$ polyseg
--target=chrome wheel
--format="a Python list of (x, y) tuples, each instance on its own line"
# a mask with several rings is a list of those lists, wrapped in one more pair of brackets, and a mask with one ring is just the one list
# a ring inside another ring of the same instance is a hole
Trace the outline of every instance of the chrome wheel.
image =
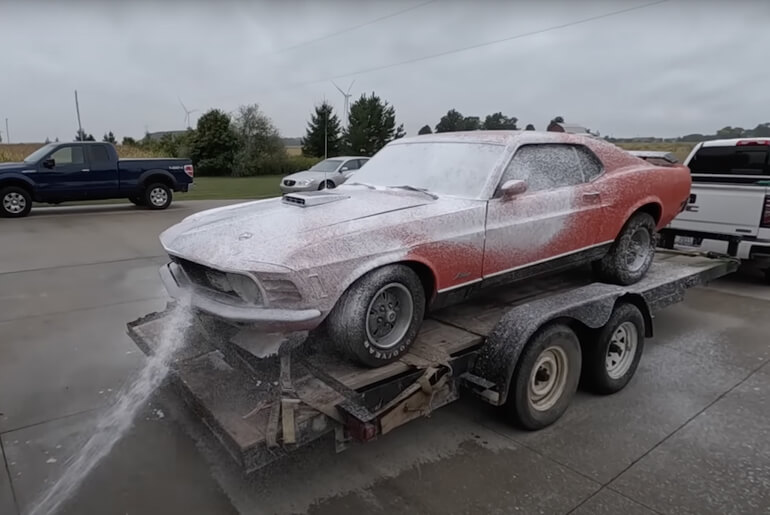
[(159, 187), (154, 187), (150, 192), (149, 198), (153, 206), (160, 207), (166, 204), (168, 200), (168, 195), (167, 191), (163, 188)]
[(639, 271), (645, 264), (653, 250), (651, 243), (651, 236), (646, 228), (640, 227), (632, 234), (626, 256), (626, 266), (629, 271), (634, 272)]
[(638, 333), (637, 328), (633, 322), (624, 322), (618, 326), (612, 335), (607, 350), (605, 360), (605, 364), (608, 376), (613, 379), (618, 379), (626, 374), (634, 360), (637, 348), (638, 338)]
[(367, 338), (373, 346), (382, 349), (389, 349), (395, 346), (403, 339), (410, 327), (414, 312), (414, 305), (411, 292), (403, 285), (399, 283), (391, 283), (380, 289), (374, 296), (368, 307), (366, 329)]
[(553, 407), (563, 395), (565, 388), (569, 364), (566, 354), (562, 348), (557, 346), (553, 346), (545, 349), (538, 357), (529, 379), (528, 396), (529, 402), (536, 411), (546, 411)]
[(16, 192), (10, 192), (3, 197), (3, 207), (6, 212), (13, 214), (18, 214), (24, 211), (27, 205), (27, 201), (25, 197), (21, 194)]

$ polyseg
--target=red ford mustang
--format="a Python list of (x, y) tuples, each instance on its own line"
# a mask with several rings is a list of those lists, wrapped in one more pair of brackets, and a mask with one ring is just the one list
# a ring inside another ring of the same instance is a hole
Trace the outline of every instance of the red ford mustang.
[(668, 224), (683, 208), (690, 192), (691, 178), (686, 166), (655, 166), (609, 143), (593, 137), (529, 131), (476, 131), (463, 133), (447, 133), (399, 139), (385, 146), (345, 184), (333, 190), (294, 194), (199, 212), (165, 231), (160, 238), (172, 261), (160, 269), (164, 284), (173, 297), (187, 297), (195, 308), (225, 323), (256, 326), (268, 331), (310, 330), (324, 323), (333, 340), (364, 365), (377, 366), (393, 361), (406, 352), (418, 333), (425, 311), (462, 299), (478, 288), (517, 280), (590, 262), (602, 280), (628, 285), (641, 279), (653, 260), (656, 230)]

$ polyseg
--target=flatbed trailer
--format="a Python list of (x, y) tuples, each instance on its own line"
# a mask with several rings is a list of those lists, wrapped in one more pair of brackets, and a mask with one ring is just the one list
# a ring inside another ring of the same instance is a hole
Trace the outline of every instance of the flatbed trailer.
[[(652, 337), (654, 313), (683, 299), (687, 290), (737, 270), (738, 260), (723, 256), (659, 250), (647, 276), (635, 285), (623, 286), (594, 282), (589, 270), (583, 268), (488, 291), (473, 299), (428, 314), (419, 335), (409, 352), (396, 362), (377, 368), (364, 368), (336, 354), (333, 344), (320, 332), (287, 336), (274, 357), (259, 357), (250, 349), (272, 335), (261, 335), (243, 330), (232, 336), (209, 332), (197, 324), (188, 330), (186, 345), (174, 356), (170, 378), (190, 408), (197, 414), (248, 475), (298, 448), (332, 432), (338, 452), (353, 442), (370, 441), (458, 399), (461, 391), (470, 392), (486, 402), (506, 410), (519, 425), (532, 430), (554, 423), (568, 407), (579, 379), (605, 395), (623, 389), (635, 371), (643, 349), (644, 337)], [(152, 355), (176, 306), (171, 302), (163, 312), (154, 313), (128, 323), (128, 333), (145, 354)], [(568, 340), (578, 337), (577, 359), (563, 361), (570, 353), (559, 355), (560, 338)], [(621, 361), (618, 346), (626, 345), (626, 368), (618, 378), (610, 374)]]

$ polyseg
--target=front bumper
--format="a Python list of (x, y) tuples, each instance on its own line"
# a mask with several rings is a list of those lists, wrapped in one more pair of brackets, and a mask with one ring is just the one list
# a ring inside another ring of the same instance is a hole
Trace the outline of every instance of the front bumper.
[(173, 262), (163, 265), (159, 270), (162, 282), (170, 296), (176, 299), (184, 298), (189, 300), (190, 304), (199, 310), (217, 317), (229, 322), (246, 324), (268, 331), (303, 331), (315, 328), (322, 319), (322, 311), (315, 309), (304, 309), (300, 310), (284, 309), (275, 309), (231, 303), (223, 299), (214, 297), (198, 290), (191, 284), (180, 267)]
[(280, 188), (283, 193), (289, 193), (309, 191), (314, 191), (318, 189), (318, 183), (311, 183), (307, 185), (298, 185), (296, 184), (292, 186), (287, 186), (281, 181)]

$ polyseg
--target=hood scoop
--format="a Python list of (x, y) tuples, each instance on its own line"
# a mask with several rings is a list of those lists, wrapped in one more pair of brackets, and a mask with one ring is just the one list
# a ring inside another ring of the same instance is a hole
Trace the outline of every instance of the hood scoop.
[(282, 198), (282, 203), (303, 207), (307, 207), (339, 201), (349, 198), (349, 196), (335, 193), (330, 193), (323, 191), (321, 192), (315, 192), (299, 193), (285, 194)]

